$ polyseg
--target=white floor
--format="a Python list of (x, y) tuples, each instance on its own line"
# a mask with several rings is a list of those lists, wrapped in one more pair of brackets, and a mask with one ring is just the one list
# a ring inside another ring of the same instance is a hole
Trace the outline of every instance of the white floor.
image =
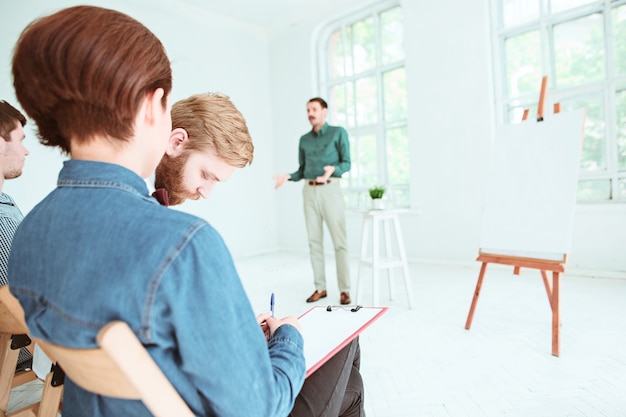
[[(361, 338), (363, 375), (366, 388), (366, 409), (368, 417), (463, 416), (513, 416), (517, 417), (556, 416), (626, 416), (626, 280), (616, 280), (563, 276), (561, 288), (561, 356), (551, 356), (551, 311), (539, 271), (522, 269), (520, 276), (512, 275), (512, 268), (489, 266), (470, 331), (464, 328), (480, 267), (478, 262), (473, 267), (459, 267), (410, 264), (415, 309), (409, 310), (400, 273), (394, 275), (395, 300), (390, 302), (386, 285), (381, 285), (381, 305), (390, 306), (389, 312), (364, 332)], [(278, 313), (297, 315), (311, 306), (303, 301), (313, 290), (310, 266), (306, 254), (273, 254), (239, 261), (238, 266), (254, 308), (266, 311), (270, 292), (276, 292)], [(338, 304), (333, 258), (327, 261), (329, 297), (316, 304)], [(365, 294), (360, 304), (371, 305), (371, 279), (364, 273)], [(354, 260), (352, 275), (357, 276), (357, 264)]]
[[(592, 278), (563, 275), (561, 288), (561, 356), (551, 356), (551, 314), (545, 290), (538, 270), (523, 270), (520, 276), (513, 275), (510, 268), (489, 266), (471, 329), (464, 329), (480, 266), (477, 262), (473, 267), (410, 264), (415, 308), (409, 309), (399, 271), (393, 279), (396, 299), (389, 301), (387, 286), (382, 284), (380, 305), (390, 306), (389, 312), (361, 335), (362, 369), (366, 390), (365, 396), (367, 417), (465, 417), (535, 417), (539, 416), (554, 417), (626, 417), (626, 280)], [(269, 309), (270, 293), (276, 293), (276, 315), (299, 315), (312, 306), (304, 301), (313, 290), (312, 275), (307, 254), (275, 253), (236, 260), (236, 264), (255, 311), (260, 313)], [(334, 260), (329, 256), (327, 265), (329, 298), (319, 300), (318, 305), (338, 304), (339, 298), (334, 271)], [(364, 298), (358, 302), (371, 306), (371, 280), (364, 274)], [(23, 394), (14, 390), (9, 409), (24, 401)], [(353, 286), (357, 273), (357, 260), (352, 265)]]

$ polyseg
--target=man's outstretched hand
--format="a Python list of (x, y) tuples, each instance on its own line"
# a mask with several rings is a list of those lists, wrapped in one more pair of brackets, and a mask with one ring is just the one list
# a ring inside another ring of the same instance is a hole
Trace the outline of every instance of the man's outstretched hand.
[(288, 174), (278, 174), (271, 178), (277, 181), (274, 188), (277, 189), (281, 187), (286, 181), (290, 179), (291, 176)]

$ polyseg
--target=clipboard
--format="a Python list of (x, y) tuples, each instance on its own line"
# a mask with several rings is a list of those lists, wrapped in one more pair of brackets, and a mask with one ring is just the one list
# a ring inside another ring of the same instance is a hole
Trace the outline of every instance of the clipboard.
[(362, 307), (355, 309), (349, 306), (331, 306), (331, 312), (324, 306), (316, 306), (307, 311), (298, 318), (301, 326), (301, 331), (304, 341), (304, 351), (306, 370), (305, 379), (311, 375), (338, 352), (346, 346), (363, 331), (387, 312), (388, 307)]

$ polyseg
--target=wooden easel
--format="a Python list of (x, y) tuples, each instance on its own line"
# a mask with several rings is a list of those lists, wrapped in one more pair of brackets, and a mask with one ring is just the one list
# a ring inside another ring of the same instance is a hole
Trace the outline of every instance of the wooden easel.
[[(547, 260), (500, 255), (485, 254), (479, 251), (478, 261), (482, 263), (472, 302), (466, 322), (465, 329), (469, 330), (472, 322), (476, 306), (486, 271), (488, 263), (510, 265), (514, 267), (514, 274), (519, 275), (521, 267), (538, 269), (542, 277), (552, 312), (552, 355), (556, 356), (560, 356), (560, 273), (564, 272), (564, 264), (566, 260), (565, 254), (562, 260), (555, 261)], [(552, 272), (552, 283), (549, 282), (548, 276), (548, 272)]]
[[(488, 263), (508, 265), (514, 266), (514, 275), (519, 275), (521, 267), (530, 268), (539, 270), (543, 280), (552, 312), (552, 355), (556, 356), (560, 356), (560, 274), (564, 272), (564, 265), (566, 261), (567, 255), (563, 254), (562, 259), (556, 260), (549, 260), (483, 253), (480, 249), (477, 260), (482, 263), (471, 306), (466, 320), (465, 329), (469, 330), (471, 325)], [(547, 76), (543, 76), (537, 114), (537, 122), (543, 121), (543, 110), (545, 99), (547, 84)], [(560, 113), (560, 103), (554, 103), (554, 113)], [(529, 110), (525, 109), (523, 115), (522, 120), (527, 120)], [(548, 272), (552, 272), (552, 283), (549, 282), (548, 276)]]

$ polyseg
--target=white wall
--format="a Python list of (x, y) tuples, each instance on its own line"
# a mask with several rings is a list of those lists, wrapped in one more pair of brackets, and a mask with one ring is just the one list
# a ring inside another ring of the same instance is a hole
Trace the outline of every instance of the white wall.
[[(252, 165), (235, 173), (228, 183), (218, 185), (210, 200), (186, 203), (180, 209), (206, 218), (220, 231), (235, 256), (259, 253), (276, 248), (276, 226), (272, 177), (274, 168), (270, 117), (271, 113), (270, 98), (268, 36), (262, 28), (172, 2), (109, 0), (89, 3), (119, 10), (129, 14), (149, 27), (162, 41), (172, 62), (174, 82), (172, 97), (177, 100), (198, 92), (217, 91), (228, 94), (246, 118), (255, 144), (255, 155)], [(64, 0), (1, 1), (0, 10), (3, 22), (0, 26), (0, 97), (19, 107), (13, 91), (10, 64), (13, 47), (21, 31), (32, 19), (78, 3)], [(5, 183), (4, 191), (12, 195), (26, 213), (55, 186), (57, 174), (65, 157), (61, 157), (57, 151), (40, 145), (32, 129), (34, 124), (29, 122), (26, 143), (31, 153), (26, 162), (23, 176)]]
[[(409, 132), (411, 147), (411, 194), (413, 210), (401, 218), (408, 257), (414, 260), (473, 264), (478, 252), (481, 218), (484, 203), (488, 159), (495, 122), (488, 0), (440, 2), (421, 0), (403, 0), (406, 38)], [(294, 171), (297, 165), (297, 139), (307, 129), (303, 102), (317, 92), (312, 73), (315, 63), (308, 49), (322, 18), (273, 32), (270, 45), (273, 94), (272, 99), (277, 171)], [(572, 248), (567, 265), (567, 271), (593, 273), (598, 275), (626, 277), (626, 257), (622, 255), (626, 242), (626, 204), (577, 206)], [(306, 251), (307, 246), (301, 210), (300, 186), (287, 183), (288, 190), (280, 190), (277, 202), (278, 224), (278, 242), (281, 247)], [(360, 215), (348, 213), (350, 249), (354, 257), (358, 256), (361, 231)]]
[[(409, 127), (411, 150), (411, 193), (414, 210), (402, 218), (408, 256), (413, 259), (467, 261), (476, 258), (481, 204), (484, 197), (480, 186), (489, 149), (492, 122), (488, 24), (485, 1), (473, 2), (458, 1), (452, 8), (448, 2), (405, 1), (403, 5), (405, 17)], [(273, 33), (271, 41), (271, 62), (273, 89), (273, 116), (276, 141), (276, 162), (279, 171), (293, 171), (297, 166), (297, 138), (308, 129), (304, 104), (311, 95), (317, 93), (312, 82), (313, 58), (308, 47), (319, 20)], [(278, 212), (295, 213), (296, 217), (280, 217), (279, 243), (282, 247), (306, 250), (307, 245), (301, 211), (300, 184), (288, 184), (279, 193)], [(361, 215), (348, 213), (350, 251), (356, 256), (360, 247)], [(462, 28), (462, 36), (457, 32), (452, 28)], [(297, 93), (300, 100), (293, 101)]]
[[(275, 168), (276, 173), (292, 173), (298, 169), (298, 145), (300, 136), (311, 129), (306, 112), (306, 104), (308, 99), (319, 94), (313, 82), (314, 66), (312, 59), (312, 34), (318, 21), (314, 21), (293, 26), (283, 30), (275, 31), (272, 36), (270, 50), (272, 97), (274, 139)], [(302, 207), (302, 182), (286, 182), (276, 193), (276, 213), (278, 225), (278, 243), (281, 248), (286, 249), (306, 251), (308, 247)]]
[[(305, 102), (317, 93), (312, 47), (314, 35), (321, 24), (345, 11), (349, 3), (344, 3), (320, 18), (320, 10), (311, 18), (291, 22), (267, 32), (256, 26), (163, 0), (159, 2), (112, 0), (93, 2), (127, 12), (151, 28), (164, 43), (173, 62), (175, 100), (199, 91), (214, 90), (228, 93), (247, 119), (255, 142), (255, 160), (252, 166), (237, 172), (228, 184), (219, 185), (209, 201), (185, 203), (183, 209), (207, 218), (221, 231), (235, 256), (259, 253), (276, 249), (308, 251), (301, 202), (301, 184), (288, 183), (277, 191), (273, 190), (272, 174), (296, 170), (298, 137), (310, 128), (306, 119)], [(413, 211), (402, 218), (408, 257), (414, 260), (473, 264), (477, 254), (489, 151), (495, 119), (487, 0), (441, 2), (421, 0), (402, 0), (405, 18), (411, 151), (411, 190)], [(597, 275), (626, 276), (626, 258), (622, 255), (626, 242), (626, 204), (582, 206), (577, 207), (572, 249), (567, 271), (590, 270)], [(12, 49), (19, 32), (34, 17), (71, 4), (67, 1), (28, 0), (13, 2), (1, 0), (0, 15), (4, 18), (0, 30), (0, 96), (16, 104), (11, 84), (9, 63)], [(23, 177), (6, 183), (5, 188), (27, 211), (53, 187), (62, 158), (37, 143), (32, 132), (28, 139), (32, 155), (28, 158)], [(354, 258), (358, 255), (361, 230), (361, 215), (348, 213), (350, 247)]]

